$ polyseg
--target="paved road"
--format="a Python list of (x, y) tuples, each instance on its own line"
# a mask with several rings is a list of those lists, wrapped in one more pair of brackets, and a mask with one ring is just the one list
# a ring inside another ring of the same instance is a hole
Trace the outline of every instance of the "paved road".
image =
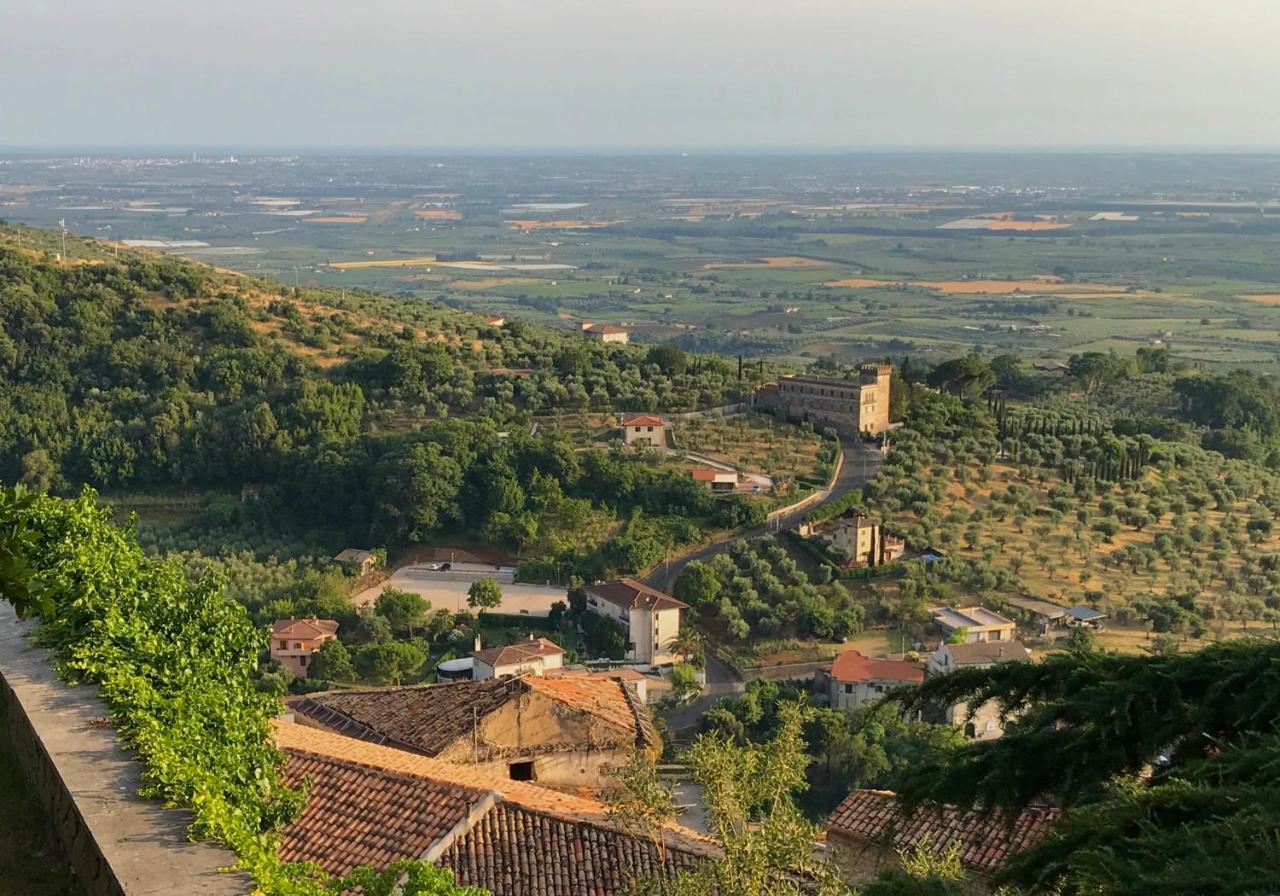
[[(847, 441), (843, 441), (844, 463), (840, 475), (828, 495), (818, 504), (786, 514), (763, 526), (741, 533), (738, 537), (749, 539), (756, 538), (768, 533), (795, 526), (816, 507), (836, 499), (865, 484), (877, 471), (884, 458), (878, 449), (859, 440)], [(667, 592), (687, 563), (694, 560), (703, 561), (728, 550), (736, 538), (705, 546), (659, 567), (644, 580), (647, 585)]]

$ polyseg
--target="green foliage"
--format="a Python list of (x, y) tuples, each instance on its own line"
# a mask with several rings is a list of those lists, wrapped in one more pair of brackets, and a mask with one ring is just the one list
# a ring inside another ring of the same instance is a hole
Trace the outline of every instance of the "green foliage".
[(407, 677), (418, 671), (426, 661), (427, 654), (414, 643), (409, 642), (387, 641), (389, 642), (368, 644), (359, 648), (354, 654), (354, 667), (361, 677), (382, 683), (398, 685)]
[(723, 859), (702, 863), (680, 873), (666, 884), (654, 884), (651, 892), (668, 896), (712, 896), (716, 894), (758, 894), (840, 896), (849, 893), (833, 868), (815, 857), (813, 843), (819, 831), (804, 819), (793, 797), (806, 788), (803, 728), (812, 711), (798, 702), (781, 705), (776, 735), (766, 743), (740, 746), (721, 734), (702, 734), (684, 755), (692, 776), (701, 787), (713, 835), (725, 846)]
[(379, 594), (373, 606), (376, 614), (386, 619), (392, 630), (398, 632), (407, 632), (411, 637), (415, 628), (421, 628), (425, 623), (431, 604), (418, 594), (388, 587)]
[(310, 658), (308, 669), (309, 676), (318, 680), (341, 683), (353, 682), (356, 678), (356, 672), (349, 649), (339, 640), (325, 642)]
[[(927, 762), (912, 770), (901, 791), (911, 801), (982, 802), (1016, 808), (1050, 796), (1069, 806), (1051, 838), (1016, 859), (1002, 878), (1041, 894), (1127, 896), (1156, 891), (1174, 894), (1259, 894), (1273, 892), (1280, 879), (1280, 792), (1274, 770), (1280, 762), (1280, 644), (1238, 639), (1193, 653), (1132, 657), (1086, 651), (1048, 655), (1041, 664), (1006, 663), (982, 670), (962, 670), (926, 682), (907, 698), (908, 705), (994, 700), (1009, 713), (1002, 739), (966, 746), (940, 762)], [(1153, 776), (1138, 777), (1153, 762)]]
[(697, 696), (701, 693), (701, 685), (699, 684), (695, 667), (687, 663), (681, 663), (673, 667), (670, 678), (674, 696), (680, 700), (687, 700)]
[(358, 892), (365, 896), (484, 896), (489, 892), (478, 888), (456, 886), (452, 872), (426, 863), (406, 860), (393, 863), (384, 870), (376, 871), (370, 868), (360, 868), (339, 879), (335, 879), (328, 884), (330, 892), (336, 896), (348, 893)]
[(489, 577), (482, 577), (471, 584), (468, 590), (467, 602), (470, 607), (481, 610), (495, 608), (501, 605), (502, 599), (501, 587), (497, 581)]
[(50, 607), (40, 613), (39, 640), (56, 652), (62, 672), (70, 681), (94, 683), (115, 720), (120, 738), (142, 760), (142, 795), (194, 810), (193, 836), (218, 840), (233, 849), (266, 896), (321, 896), (334, 891), (323, 874), (308, 866), (286, 865), (277, 856), (278, 828), (298, 813), (305, 797), (280, 782), (282, 757), (270, 740), (269, 723), (281, 710), (278, 697), (255, 687), (258, 658), (267, 646), (267, 632), (254, 624), (243, 607), (223, 597), (218, 579), (190, 580), (177, 563), (146, 559), (131, 531), (111, 524), (109, 513), (88, 493), (73, 501), (48, 497), (0, 502), (0, 553), (23, 556), (22, 577), (41, 582)]

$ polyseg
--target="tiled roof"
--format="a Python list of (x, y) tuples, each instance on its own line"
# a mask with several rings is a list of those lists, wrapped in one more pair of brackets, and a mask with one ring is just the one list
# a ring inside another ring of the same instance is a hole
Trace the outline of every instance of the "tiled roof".
[[(300, 817), (282, 829), (281, 857), (287, 861), (312, 861), (332, 874), (343, 874), (360, 865), (384, 867), (401, 858), (421, 856), (430, 846), (467, 818), (472, 806), (487, 796), (487, 791), (401, 773), (395, 773), (333, 757), (289, 749), (285, 780), (294, 787), (310, 781), (307, 805)], [(335, 841), (342, 841), (343, 848), (334, 850)]]
[(659, 743), (647, 709), (640, 701), (634, 691), (617, 678), (549, 678), (531, 676), (522, 680), (530, 688), (577, 710), (587, 712), (620, 728), (635, 731), (636, 746), (641, 748)]
[(476, 721), (504, 705), (522, 691), (518, 680), (492, 679), (483, 681), (463, 681), (446, 684), (325, 692), (288, 702), (292, 708), (326, 727), (352, 737), (434, 755), (471, 731)]
[(997, 867), (1014, 855), (1040, 842), (1060, 815), (1060, 810), (1052, 807), (1029, 807), (1013, 818), (999, 810), (965, 810), (951, 805), (938, 808), (921, 807), (908, 816), (901, 808), (895, 795), (887, 791), (859, 790), (850, 794), (831, 815), (828, 822), (828, 834), (882, 844), (897, 850), (910, 848), (927, 840), (931, 848), (944, 851), (959, 842), (959, 860), (969, 870), (986, 871)]
[(638, 414), (624, 416), (622, 419), (622, 426), (665, 426), (666, 422), (664, 418), (658, 415)]
[(731, 477), (736, 482), (738, 478), (738, 474), (733, 471), (720, 470), (711, 468), (697, 468), (690, 471), (691, 477), (696, 481), (706, 482), (731, 481), (728, 479), (721, 479), (721, 477)]
[(604, 324), (592, 324), (582, 327), (587, 332), (605, 334), (619, 334), (628, 332), (627, 328), (614, 325)]
[(1005, 661), (1030, 659), (1031, 653), (1020, 641), (1013, 640), (987, 641), (946, 645), (956, 665), (982, 665)]
[(663, 876), (719, 853), (711, 839), (675, 824), (663, 826), (661, 853), (649, 839), (626, 834), (609, 819), (607, 806), (597, 801), (507, 779), (486, 766), (461, 766), (287, 722), (275, 722), (276, 745), (288, 755), (288, 780), (311, 779), (309, 804), (298, 819), (283, 829), (282, 853), (286, 858), (315, 860), (332, 873), (342, 873), (363, 863), (381, 868), (400, 858), (426, 858), (454, 870), (460, 883), (485, 887), (498, 896), (622, 896), (631, 877)]
[(584, 590), (588, 593), (626, 610), (638, 608), (651, 609), (681, 609), (688, 606), (674, 598), (630, 578), (622, 578), (615, 580), (588, 585)]
[[(478, 721), (524, 695), (535, 692), (613, 725), (612, 740), (619, 745), (629, 740), (641, 748), (657, 742), (646, 710), (639, 706), (633, 692), (616, 680), (559, 680), (552, 682), (533, 676), (405, 687), (326, 692), (288, 700), (289, 707), (320, 725), (350, 737), (433, 756), (472, 733)], [(610, 739), (607, 730), (601, 730), (597, 748)]]
[(286, 619), (276, 620), (272, 626), (272, 636), (278, 638), (299, 638), (312, 639), (325, 634), (335, 635), (339, 625), (334, 619), (312, 619)]
[(440, 858), (440, 864), (453, 870), (459, 884), (484, 888), (498, 896), (505, 893), (526, 896), (621, 894), (633, 892), (632, 882), (668, 878), (675, 872), (694, 865), (705, 856), (670, 847), (660, 852), (656, 845), (647, 839), (589, 823), (570, 821), (503, 803), (483, 816), (473, 828), (453, 842)]
[(831, 671), (832, 678), (838, 681), (849, 682), (879, 680), (920, 683), (924, 680), (924, 669), (918, 664), (904, 661), (870, 658), (863, 655), (858, 650), (850, 650), (839, 655), (833, 664)]
[(492, 667), (520, 664), (537, 658), (564, 654), (565, 650), (546, 638), (529, 639), (504, 646), (489, 648), (471, 653), (471, 657)]

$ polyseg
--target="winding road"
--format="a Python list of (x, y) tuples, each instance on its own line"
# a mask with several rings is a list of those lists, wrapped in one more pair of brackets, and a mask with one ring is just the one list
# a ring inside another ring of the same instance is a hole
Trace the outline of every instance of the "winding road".
[(875, 475), (884, 459), (883, 455), (877, 448), (861, 441), (842, 440), (844, 460), (840, 475), (822, 500), (811, 506), (779, 516), (765, 525), (738, 533), (731, 538), (703, 546), (679, 557), (671, 559), (644, 578), (643, 582), (649, 586), (667, 593), (687, 564), (693, 560), (703, 561), (728, 550), (737, 538), (751, 539), (795, 526), (810, 512), (861, 487)]
[[(644, 579), (645, 584), (668, 593), (685, 566), (693, 560), (703, 561), (728, 550), (738, 537), (750, 539), (794, 526), (816, 508), (839, 498), (864, 485), (875, 475), (885, 456), (876, 448), (861, 441), (842, 440), (844, 462), (839, 476), (822, 500), (811, 506), (782, 515), (765, 525), (738, 534), (732, 538), (701, 547), (661, 566)], [(696, 726), (702, 715), (723, 698), (744, 692), (746, 686), (732, 671), (708, 653), (706, 657), (706, 685), (702, 696), (664, 717), (668, 729), (676, 733)]]

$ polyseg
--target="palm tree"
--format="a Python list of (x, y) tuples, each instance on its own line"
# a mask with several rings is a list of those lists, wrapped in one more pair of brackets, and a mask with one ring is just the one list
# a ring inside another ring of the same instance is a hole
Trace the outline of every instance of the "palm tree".
[(703, 647), (702, 636), (698, 631), (690, 626), (684, 626), (679, 630), (672, 643), (672, 652), (687, 661), (694, 657), (701, 655)]

